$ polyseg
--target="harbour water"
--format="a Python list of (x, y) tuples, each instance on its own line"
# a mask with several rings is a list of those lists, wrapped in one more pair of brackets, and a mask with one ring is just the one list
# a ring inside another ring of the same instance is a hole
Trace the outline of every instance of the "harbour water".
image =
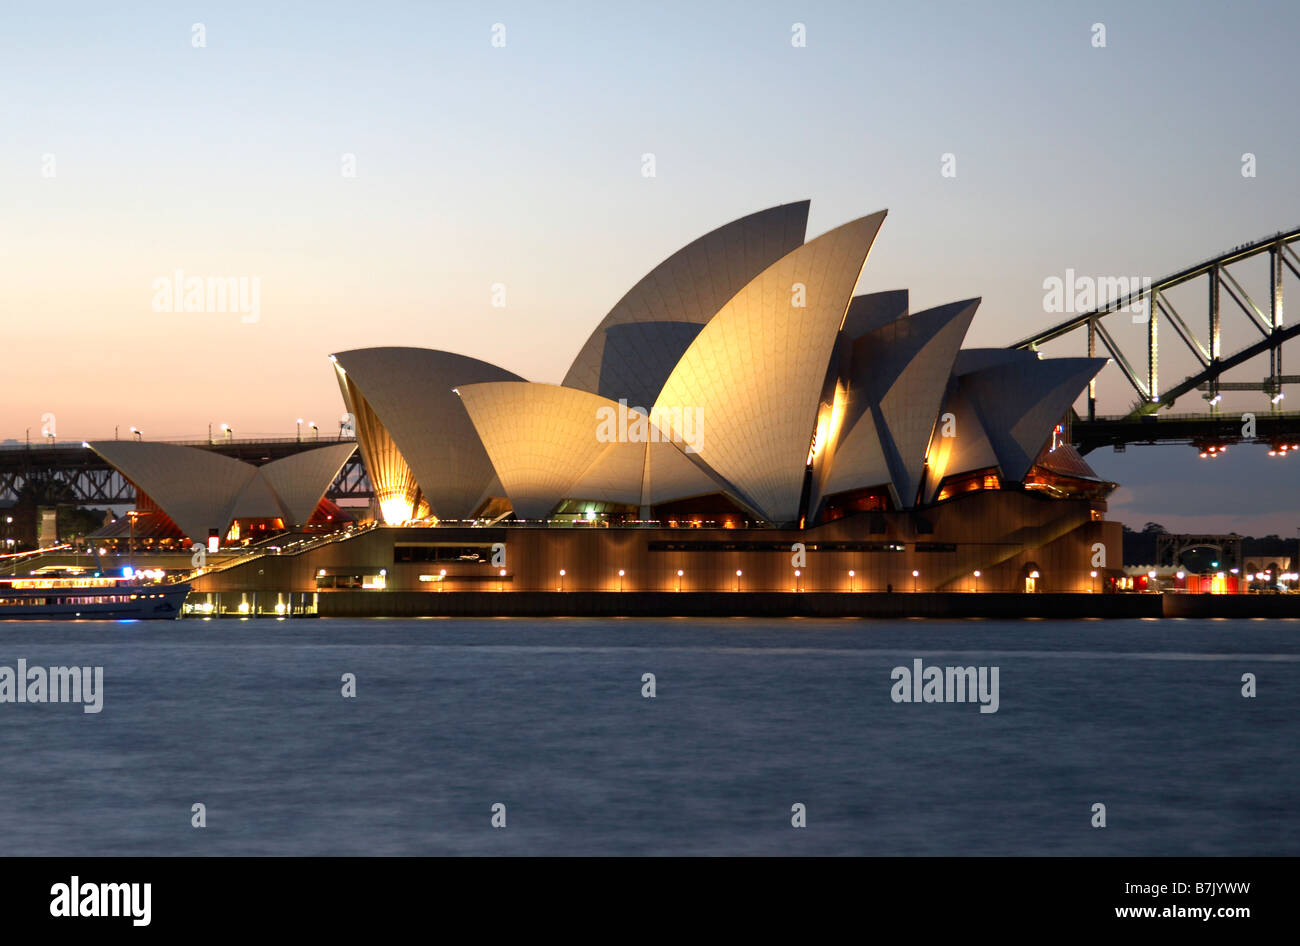
[[(69, 703), (0, 701), (0, 826), (9, 855), (126, 855), (758, 854), (767, 855), (1300, 855), (1300, 620), (971, 621), (599, 619), (186, 621), (174, 622), (0, 623), (0, 667), (103, 666), (102, 712)], [(892, 671), (919, 658), (925, 666), (998, 667), (998, 709), (981, 713), (979, 703), (894, 702)], [(1254, 674), (1257, 696), (1243, 697), (1242, 674)], [(805, 806), (806, 828), (791, 826), (794, 805)], [(192, 827), (195, 803), (204, 805), (206, 828)], [(1095, 804), (1105, 805), (1106, 827), (1093, 827)], [(356, 697), (344, 697), (345, 674), (355, 675)], [(491, 825), (496, 804), (504, 805), (505, 827)]]

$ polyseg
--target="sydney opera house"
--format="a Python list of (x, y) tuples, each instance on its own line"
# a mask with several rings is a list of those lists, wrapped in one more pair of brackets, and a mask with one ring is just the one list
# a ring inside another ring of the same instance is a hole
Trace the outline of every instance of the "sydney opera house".
[[(373, 490), (376, 527), (307, 555), (267, 562), (256, 578), (212, 575), (211, 589), (254, 586), (300, 591), (347, 587), (421, 591), (1098, 591), (1120, 564), (1120, 526), (1103, 520), (1111, 490), (1059, 434), (1104, 359), (1039, 357), (1035, 352), (961, 347), (980, 301), (972, 298), (913, 313), (906, 290), (853, 295), (886, 212), (865, 215), (806, 242), (807, 200), (766, 209), (720, 227), (678, 250), (632, 287), (597, 325), (558, 384), (532, 382), (475, 357), (418, 348), (375, 348), (340, 352), (330, 357)], [(94, 444), (190, 539), (276, 518), (287, 529), (328, 515), (321, 496), (351, 445), (316, 450), (254, 470), (228, 460), (215, 473), (179, 469), (204, 459), (169, 457), (177, 476), (159, 476), (138, 444)], [(184, 484), (200, 475), (214, 485), (205, 520)]]
[[(473, 357), (416, 348), (366, 348), (331, 356), (385, 524), (406, 524), (392, 562), (449, 586), (476, 578), (517, 590), (703, 589), (966, 589), (978, 572), (989, 589), (1095, 589), (1110, 544), (1118, 564), (1118, 528), (1102, 521), (1109, 485), (1056, 433), (1104, 359), (1041, 359), (1034, 352), (961, 348), (980, 301), (974, 298), (912, 313), (906, 291), (852, 295), (886, 213), (860, 217), (805, 243), (808, 201), (763, 210), (714, 230), (676, 252), (632, 287), (594, 329), (558, 385), (532, 382)], [(492, 567), (489, 548), (504, 542), (504, 569)]]

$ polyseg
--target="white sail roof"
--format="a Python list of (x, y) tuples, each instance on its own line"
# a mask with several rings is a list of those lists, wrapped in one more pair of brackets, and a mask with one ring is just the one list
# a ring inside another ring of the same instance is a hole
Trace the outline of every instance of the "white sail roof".
[(1106, 364), (1105, 358), (1056, 358), (1040, 359), (1019, 359), (1007, 364), (983, 369), (961, 376), (962, 390), (968, 397), (996, 454), (1004, 477), (1012, 481), (1023, 480), (1043, 447), (1050, 438), (1053, 427), (1065, 414), (1087, 384)]
[(745, 503), (773, 522), (788, 522), (797, 519), (806, 464), (829, 360), (860, 272), (886, 212), (880, 212), (845, 224), (792, 251), (749, 282), (705, 326), (670, 375), (656, 403), (657, 410), (703, 408), (704, 431), (699, 458), (734, 487)]
[(630, 289), (599, 324), (580, 351), (565, 376), (562, 385), (600, 394), (613, 400), (626, 399), (631, 407), (650, 408), (671, 371), (699, 330), (735, 294), (763, 270), (803, 243), (809, 206), (807, 200), (769, 208), (728, 223), (691, 242), (662, 262)]
[(517, 517), (528, 520), (545, 520), (562, 499), (573, 497), (573, 486), (606, 454), (613, 451), (642, 460), (621, 465), (625, 478), (612, 477), (599, 484), (600, 494), (580, 497), (615, 502), (639, 503), (644, 444), (614, 442), (600, 435), (601, 410), (612, 407), (608, 399), (574, 388), (530, 382), (490, 382), (459, 386), (457, 392)]
[(205, 541), (213, 528), (223, 537), (235, 518), (282, 518), (289, 527), (305, 524), (354, 448), (353, 444), (338, 444), (306, 451), (260, 467), (199, 447), (144, 441), (97, 441), (88, 445), (156, 503), (191, 541)]
[(517, 375), (491, 364), (454, 353), (418, 348), (390, 347), (346, 351), (333, 356), (356, 421), (357, 436), (376, 492), (392, 497), (393, 509), (401, 506), (405, 513), (384, 511), (385, 517), (410, 518), (418, 510), (417, 489), (432, 515), (442, 519), (466, 519), (472, 516), (491, 488), (493, 476), (491, 464), (459, 399), (452, 393), (455, 386), (497, 381), (523, 381)]
[(853, 343), (849, 360), (848, 395), (838, 431), (832, 431), (820, 463), (814, 465), (814, 490), (811, 506), (815, 511), (822, 497), (888, 482), (893, 485), (895, 502), (904, 509), (916, 504), (926, 466), (927, 450), (954, 361), (980, 302), (976, 299), (945, 305), (906, 317), (893, 319), (865, 332)]
[(458, 390), (518, 518), (538, 521), (547, 518), (563, 500), (588, 500), (642, 506), (727, 490), (727, 484), (687, 456), (685, 443), (673, 440), (674, 424), (661, 424), (598, 395), (567, 387), (523, 382), (501, 382), (461, 386)]
[(284, 509), (287, 526), (299, 526), (308, 522), (319, 504), (323, 494), (356, 450), (356, 443), (343, 442), (301, 452), (267, 463), (259, 468), (260, 475), (274, 491)]
[(998, 466), (998, 457), (985, 432), (983, 424), (959, 377), (950, 387), (941, 407), (940, 419), (932, 434), (928, 455), (928, 474), (925, 502), (933, 502), (945, 478), (954, 475), (992, 468)]
[(841, 331), (848, 340), (852, 341), (890, 322), (906, 317), (909, 310), (909, 289), (885, 291), (854, 296), (850, 302)]

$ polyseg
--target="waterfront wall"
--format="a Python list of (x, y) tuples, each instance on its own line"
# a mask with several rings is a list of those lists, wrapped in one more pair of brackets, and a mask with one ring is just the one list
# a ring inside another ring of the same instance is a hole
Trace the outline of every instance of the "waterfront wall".
[(1156, 597), (1162, 598), (1164, 617), (1179, 618), (1289, 618), (1293, 619), (1300, 618), (1300, 594), (1164, 594)]
[(1153, 618), (1162, 616), (1161, 595), (1073, 594), (818, 593), (636, 592), (400, 592), (338, 591), (319, 595), (319, 615), (323, 617), (670, 617), (726, 617), (989, 618)]
[(919, 593), (715, 592), (426, 592), (365, 590), (312, 593), (192, 593), (187, 603), (188, 613), (198, 617), (300, 617), (370, 618), (455, 617), (474, 618), (519, 617), (683, 618), (782, 617), (889, 619), (1157, 619), (1300, 619), (1300, 595)]

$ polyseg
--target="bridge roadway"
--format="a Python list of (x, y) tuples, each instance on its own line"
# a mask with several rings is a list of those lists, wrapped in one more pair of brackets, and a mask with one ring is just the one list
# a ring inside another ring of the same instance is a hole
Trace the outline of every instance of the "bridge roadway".
[(1092, 420), (1072, 419), (1068, 437), (1082, 455), (1105, 446), (1122, 448), (1129, 444), (1177, 443), (1218, 447), (1241, 443), (1256, 443), (1273, 447), (1300, 444), (1300, 412), (1263, 412), (1254, 413), (1252, 437), (1248, 428), (1249, 419), (1238, 413), (1148, 415), (1136, 417), (1132, 415), (1099, 416)]
[[(39, 442), (0, 445), (0, 501), (17, 501), (24, 491), (33, 491), (41, 504), (120, 505), (135, 503), (135, 488), (110, 465), (80, 441)], [(161, 441), (209, 450), (255, 465), (261, 465), (290, 455), (340, 442), (340, 439), (294, 438), (189, 440)], [(354, 452), (326, 493), (330, 500), (369, 500), (373, 494), (359, 452)], [(348, 438), (341, 438), (343, 442), (355, 442)]]

